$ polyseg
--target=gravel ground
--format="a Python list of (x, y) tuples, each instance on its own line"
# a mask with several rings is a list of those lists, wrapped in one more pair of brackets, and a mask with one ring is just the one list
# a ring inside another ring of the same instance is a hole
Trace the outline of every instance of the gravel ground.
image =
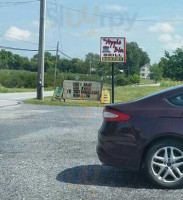
[(142, 173), (136, 173), (124, 172), (114, 168), (101, 166), (98, 160), (95, 149), (97, 140), (97, 132), (101, 125), (102, 121), (101, 113), (103, 109), (99, 108), (58, 107), (54, 107), (31, 105), (22, 104), (15, 106), (0, 108), (0, 200), (17, 200), (21, 199), (32, 200), (45, 199), (52, 200), (76, 200), (97, 199), (104, 200), (108, 199), (119, 200), (137, 199), (141, 200), (146, 199), (169, 199), (182, 199), (183, 194), (183, 190), (159, 190), (154, 188), (147, 182)]

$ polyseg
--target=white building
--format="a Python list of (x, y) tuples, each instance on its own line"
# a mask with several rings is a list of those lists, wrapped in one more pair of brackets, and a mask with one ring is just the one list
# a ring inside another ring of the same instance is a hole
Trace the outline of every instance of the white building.
[(143, 79), (149, 79), (150, 77), (149, 78), (150, 73), (150, 69), (151, 65), (149, 64), (145, 64), (145, 65), (141, 67), (140, 72), (140, 77)]

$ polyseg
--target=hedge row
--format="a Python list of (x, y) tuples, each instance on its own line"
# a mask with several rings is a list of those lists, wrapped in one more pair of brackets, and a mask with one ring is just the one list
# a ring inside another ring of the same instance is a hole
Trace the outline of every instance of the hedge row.
[[(0, 70), (0, 85), (1, 85), (8, 88), (36, 88), (37, 82), (37, 73), (35, 72), (31, 72), (20, 70)], [(96, 76), (91, 76), (82, 74), (82, 75), (77, 74), (73, 74), (69, 73), (63, 74), (59, 73), (57, 76), (57, 86), (62, 86), (63, 84), (63, 80), (76, 80), (95, 81), (101, 81), (101, 78)], [(53, 85), (53, 74), (45, 73), (45, 87), (52, 87)]]

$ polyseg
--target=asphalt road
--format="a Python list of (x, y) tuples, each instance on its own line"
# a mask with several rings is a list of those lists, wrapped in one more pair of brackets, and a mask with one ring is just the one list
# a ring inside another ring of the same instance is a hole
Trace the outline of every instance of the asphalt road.
[[(20, 103), (24, 100), (30, 99), (32, 98), (36, 98), (36, 92), (25, 92), (23, 93), (0, 93), (0, 108), (10, 106), (14, 106)], [(51, 96), (53, 95), (53, 91), (48, 91), (43, 94), (46, 96)]]
[(21, 199), (30, 200), (40, 200), (45, 199), (52, 200), (86, 200), (91, 199), (96, 200), (105, 200), (109, 199), (116, 200), (127, 200), (136, 199), (141, 200), (145, 199), (172, 200), (183, 199), (183, 190), (159, 190), (150, 185), (146, 180), (143, 173), (136, 173), (124, 172), (114, 168), (101, 166), (96, 154), (95, 150), (97, 139), (97, 132), (101, 125), (102, 121), (102, 108), (96, 108), (60, 107), (53, 107), (33, 105), (27, 105), (22, 103), (17, 105), (4, 107), (0, 108), (0, 200), (17, 200)]

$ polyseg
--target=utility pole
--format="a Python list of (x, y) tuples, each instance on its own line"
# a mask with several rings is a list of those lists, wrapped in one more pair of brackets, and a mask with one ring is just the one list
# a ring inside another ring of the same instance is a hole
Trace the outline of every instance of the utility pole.
[(39, 36), (39, 47), (38, 60), (38, 74), (37, 91), (37, 99), (42, 100), (44, 100), (44, 62), (45, 44), (45, 25), (46, 7), (46, 0), (40, 0), (40, 19)]
[(58, 57), (59, 46), (59, 42), (58, 41), (57, 46), (56, 56), (55, 67), (54, 80), (54, 90), (56, 90), (56, 81), (57, 71)]
[(91, 74), (91, 63), (92, 63), (90, 59), (90, 76)]

